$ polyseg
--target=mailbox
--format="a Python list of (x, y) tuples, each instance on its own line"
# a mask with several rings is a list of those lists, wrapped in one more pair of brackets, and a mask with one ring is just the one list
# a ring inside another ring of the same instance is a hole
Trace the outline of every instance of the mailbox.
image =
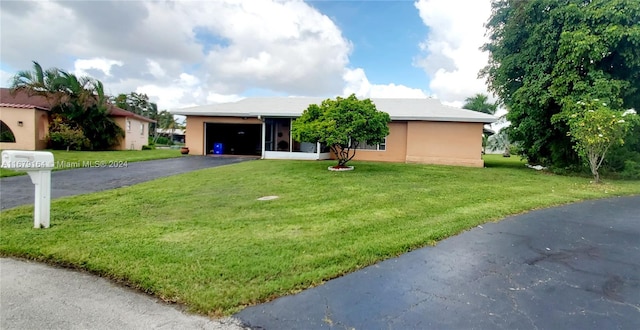
[(34, 220), (34, 228), (49, 228), (50, 224), (50, 206), (51, 184), (51, 169), (55, 166), (53, 154), (49, 152), (35, 151), (11, 150), (4, 150), (1, 155), (2, 161), (2, 168), (12, 169), (20, 171), (26, 171), (35, 187)]
[(12, 169), (26, 171), (53, 169), (54, 165), (54, 158), (52, 152), (14, 150), (4, 150), (2, 153), (2, 168)]

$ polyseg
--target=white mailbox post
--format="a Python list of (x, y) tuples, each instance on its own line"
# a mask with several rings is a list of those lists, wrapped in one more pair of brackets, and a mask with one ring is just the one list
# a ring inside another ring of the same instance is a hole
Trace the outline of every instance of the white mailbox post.
[(54, 158), (52, 152), (14, 150), (4, 150), (1, 155), (2, 159), (2, 168), (12, 169), (22, 171), (26, 171), (35, 187), (34, 220), (34, 228), (49, 228), (50, 224), (50, 206), (51, 184), (51, 171), (54, 166)]

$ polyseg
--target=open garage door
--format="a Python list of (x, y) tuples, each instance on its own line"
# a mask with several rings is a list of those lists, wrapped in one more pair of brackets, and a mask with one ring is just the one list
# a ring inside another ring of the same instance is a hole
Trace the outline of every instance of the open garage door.
[(205, 123), (205, 130), (206, 154), (214, 154), (214, 144), (221, 144), (221, 153), (231, 155), (261, 155), (262, 150), (262, 145), (261, 140), (262, 136), (261, 131), (262, 125), (258, 124), (249, 124)]

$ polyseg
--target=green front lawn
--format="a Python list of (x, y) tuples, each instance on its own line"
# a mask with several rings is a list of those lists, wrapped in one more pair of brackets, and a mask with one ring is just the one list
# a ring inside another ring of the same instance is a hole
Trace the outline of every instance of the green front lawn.
[[(74, 151), (52, 150), (45, 150), (53, 153), (56, 164), (55, 170), (61, 170), (80, 167), (89, 162), (132, 162), (179, 157), (181, 156), (180, 150), (160, 149), (153, 150), (137, 150), (115, 151)], [(26, 172), (9, 170), (0, 168), (0, 177), (6, 177), (26, 174)]]
[[(640, 193), (640, 181), (610, 181), (601, 185), (590, 184), (588, 178), (558, 176), (527, 169), (516, 158), (504, 159), (499, 156), (486, 156), (488, 169), (389, 163), (354, 162), (356, 171), (338, 173), (325, 170), (335, 162), (295, 161), (253, 161), (187, 173), (110, 191), (55, 200), (51, 205), (51, 229), (32, 229), (32, 207), (21, 207), (2, 212), (0, 223), (0, 255), (35, 259), (82, 269), (123, 282), (167, 300), (186, 304), (192, 311), (216, 316), (232, 314), (244, 307), (305, 289), (374, 263), (438, 241), (483, 223), (528, 210), (587, 199)], [(260, 202), (256, 198), (277, 194), (278, 199)]]

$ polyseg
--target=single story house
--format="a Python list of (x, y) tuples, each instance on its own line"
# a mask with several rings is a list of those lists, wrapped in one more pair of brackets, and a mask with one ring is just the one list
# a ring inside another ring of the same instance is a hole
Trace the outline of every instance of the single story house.
[[(273, 98), (247, 98), (236, 102), (208, 105), (172, 110), (173, 114), (186, 116), (186, 143), (191, 153), (199, 155), (216, 154), (256, 155), (264, 159), (329, 159), (333, 158), (328, 148), (318, 143), (308, 143), (293, 140), (290, 131), (292, 123), (310, 104), (320, 104), (324, 98), (292, 97), (275, 97)], [(443, 105), (437, 99), (377, 99), (372, 99), (378, 110), (386, 112), (392, 117), (389, 126), (390, 132), (384, 143), (376, 145), (361, 145), (357, 151), (354, 160), (380, 161), (456, 165), (482, 167), (484, 163), (481, 157), (483, 126), (497, 121), (496, 117), (482, 113)]]
[[(51, 106), (49, 100), (43, 96), (31, 95), (25, 92), (13, 94), (9, 88), (0, 88), (0, 149), (40, 150), (47, 148), (47, 139), (50, 117), (50, 111)], [(114, 106), (109, 106), (109, 114), (114, 120), (125, 132), (125, 136), (114, 150), (141, 150), (142, 146), (148, 144), (149, 124), (152, 120)]]
[(185, 141), (185, 130), (183, 129), (166, 129), (158, 128), (157, 127), (156, 132), (159, 136), (167, 137), (171, 141), (175, 143), (184, 143)]

